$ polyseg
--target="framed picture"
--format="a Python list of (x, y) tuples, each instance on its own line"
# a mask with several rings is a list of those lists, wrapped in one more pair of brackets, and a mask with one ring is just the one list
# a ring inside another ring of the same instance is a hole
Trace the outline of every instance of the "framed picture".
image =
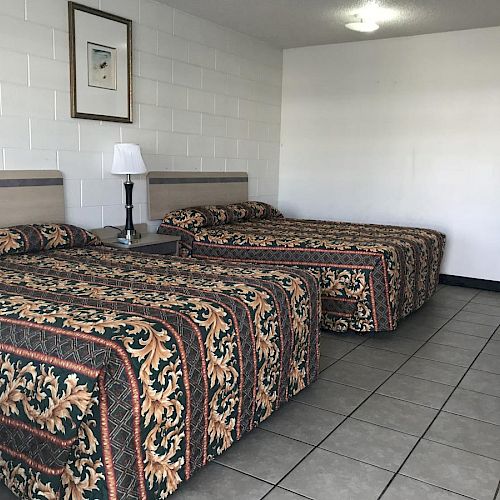
[(109, 13), (103, 12), (71, 1), (68, 4), (69, 12), (71, 116), (76, 118), (132, 123), (132, 21)]

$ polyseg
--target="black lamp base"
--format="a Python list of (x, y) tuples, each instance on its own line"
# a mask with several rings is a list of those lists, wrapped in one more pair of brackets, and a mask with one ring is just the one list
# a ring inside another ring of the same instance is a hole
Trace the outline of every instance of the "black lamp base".
[(126, 198), (126, 223), (124, 228), (118, 235), (118, 242), (126, 244), (130, 244), (137, 240), (141, 238), (141, 235), (135, 230), (133, 222), (133, 214), (132, 193), (134, 184), (131, 179), (131, 175), (127, 173), (127, 178), (124, 183)]
[(142, 235), (134, 229), (133, 231), (128, 230), (128, 231), (124, 230), (120, 231), (117, 236), (117, 241), (124, 244), (131, 244), (141, 239)]

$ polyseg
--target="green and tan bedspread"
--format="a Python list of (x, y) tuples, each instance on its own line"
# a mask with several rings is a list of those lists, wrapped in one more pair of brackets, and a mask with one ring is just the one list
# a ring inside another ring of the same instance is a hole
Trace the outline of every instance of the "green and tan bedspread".
[[(232, 445), (317, 377), (319, 289), (310, 273), (297, 270), (166, 258), (112, 251), (95, 245), (0, 256), (0, 478), (18, 497), (34, 499), (164, 499), (197, 470)], [(12, 246), (17, 240), (0, 232), (0, 249)]]
[(248, 202), (234, 205), (200, 207), (175, 211), (166, 215), (159, 229), (160, 233), (181, 235), (186, 254), (196, 258), (295, 266), (313, 272), (319, 280), (322, 294), (322, 327), (334, 331), (354, 330), (361, 333), (395, 330), (399, 320), (421, 307), (436, 289), (446, 237), (438, 231), (428, 229), (309, 220), (285, 219), (274, 207), (258, 202)]

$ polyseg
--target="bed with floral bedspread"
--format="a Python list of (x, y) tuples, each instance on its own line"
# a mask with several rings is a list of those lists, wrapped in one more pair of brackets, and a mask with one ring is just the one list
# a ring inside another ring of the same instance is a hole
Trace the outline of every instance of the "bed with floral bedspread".
[(446, 237), (438, 231), (428, 229), (309, 220), (288, 219), (270, 205), (258, 201), (224, 206), (210, 206), (179, 210), (166, 214), (158, 231), (164, 234), (176, 234), (181, 236), (185, 254), (196, 258), (295, 266), (312, 272), (319, 278), (322, 296), (322, 327), (334, 331), (354, 330), (361, 333), (395, 330), (400, 320), (423, 305), (436, 290)]
[(298, 270), (175, 259), (105, 249), (91, 233), (68, 225), (33, 225), (0, 230), (0, 480), (19, 498), (42, 499), (164, 499), (197, 470), (229, 447), (317, 377), (318, 368), (319, 288), (310, 273)]

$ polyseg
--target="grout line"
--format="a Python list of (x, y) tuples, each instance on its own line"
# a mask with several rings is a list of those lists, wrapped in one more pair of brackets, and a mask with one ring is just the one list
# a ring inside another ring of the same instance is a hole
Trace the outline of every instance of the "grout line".
[[(486, 373), (500, 376), (500, 373), (496, 372), (492, 372), (487, 370), (478, 368), (477, 367), (472, 369), (475, 371), (479, 371), (483, 373)], [(494, 356), (486, 353), (482, 353), (490, 356)]]
[[(477, 335), (473, 333), (465, 333), (462, 331), (456, 331), (450, 328), (453, 328), (449, 326), (448, 327), (443, 329), (448, 333), (453, 333), (465, 335), (477, 338), (488, 339), (488, 337), (486, 336)], [(489, 326), (487, 325), (482, 325), (475, 323), (465, 322), (460, 320), (456, 320), (461, 322), (462, 323), (467, 323), (468, 325), (485, 326)]]
[[(455, 386), (453, 390), (443, 404), (429, 424), (410, 452), (400, 466), (391, 480), (387, 484), (382, 492), (379, 496), (377, 500), (381, 499), (394, 480), (394, 479), (400, 472), (419, 444), (442, 412), (447, 403), (452, 397), (459, 386), (477, 359), (485, 348), (487, 344), (486, 343), (478, 354), (477, 354), (472, 362)], [(465, 304), (461, 310), (457, 312), (457, 316), (465, 307), (469, 303), (472, 298)], [(493, 337), (494, 333), (493, 332), (488, 341)], [(432, 338), (437, 332), (427, 341), (429, 342)], [(448, 321), (450, 321), (454, 318), (452, 318)], [(452, 446), (448, 446), (452, 448)]]
[[(442, 342), (435, 341), (430, 342), (430, 343), (447, 347), (449, 347), (466, 351), (476, 351), (481, 350), (478, 348), (468, 348), (460, 346), (442, 343), (444, 342), (440, 341)], [(448, 332), (454, 335), (458, 335), (467, 336), (467, 334), (462, 334), (458, 332)], [(490, 341), (485, 338), (482, 339), (486, 341), (485, 344)], [(479, 339), (481, 337), (474, 337)]]
[(494, 500), (499, 500), (500, 498), (500, 479), (495, 493)]
[[(356, 363), (346, 360), (341, 359), (337, 360), (320, 372), (320, 375), (327, 370), (337, 363), (337, 361), (342, 361), (345, 363), (359, 367), (368, 368), (381, 371), (389, 374), (387, 378), (396, 373), (389, 370), (377, 368), (360, 364), (361, 363)], [(353, 385), (343, 382), (339, 382), (335, 380), (324, 378), (319, 377), (319, 379), (326, 381), (333, 382), (351, 387), (363, 390), (370, 391), (371, 389), (366, 388)], [(449, 385), (448, 383), (443, 385)]]
[(294, 492), (285, 488), (284, 487), (275, 485), (269, 492), (265, 494), (266, 495), (259, 500), (264, 500), (270, 496), (270, 495), (273, 491), (281, 489), (288, 492), (293, 494), (301, 498), (303, 498), (309, 500), (315, 500), (310, 497)]
[[(472, 389), (465, 387), (460, 387), (461, 390), (463, 390), (487, 396), (495, 397), (496, 398), (500, 398), (500, 395), (490, 394), (492, 393), (483, 392), (478, 390)], [(483, 372), (481, 373), (486, 373), (500, 376), (500, 375), (488, 372)], [(478, 371), (480, 370), (472, 369), (470, 370), (474, 371)], [(470, 418), (472, 417), (467, 417)]]
[[(399, 369), (396, 373), (400, 375), (402, 375), (420, 380), (428, 381), (429, 382), (433, 382), (451, 387), (455, 387), (455, 384), (451, 383), (446, 383), (434, 380), (423, 378), (422, 376), (412, 375), (403, 372), (399, 372)], [(450, 366), (454, 366), (460, 368), (466, 368), (461, 366), (455, 365), (451, 365), (448, 363), (443, 363), (439, 361), (431, 360), (429, 360), (425, 358), (413, 358), (416, 359), (423, 360), (432, 362), (446, 364), (444, 365)]]
[[(473, 455), (495, 461), (495, 462), (499, 462), (500, 461), (496, 458), (490, 456), (475, 452), (473, 452), (464, 448), (454, 445), (426, 437), (425, 436), (424, 440), (444, 446), (455, 449), (460, 450)], [(484, 423), (489, 424), (488, 422), (479, 421), (476, 419), (474, 419), (475, 421)], [(442, 411), (444, 412), (439, 412), (442, 413), (450, 413), (448, 412)], [(495, 424), (490, 424), (493, 425)], [(410, 477), (412, 476), (407, 476)]]
[[(430, 361), (434, 361), (443, 363), (448, 365), (461, 367), (462, 368), (468, 368), (468, 365), (460, 365), (443, 361), (431, 358), (416, 355), (419, 353), (415, 353), (414, 357), (420, 359), (424, 359)], [(428, 342), (428, 343), (444, 347), (452, 347), (453, 349), (453, 346), (446, 346), (442, 344), (437, 344), (433, 342)], [(467, 351), (469, 350), (462, 349), (462, 350)]]
[(415, 478), (408, 476), (405, 474), (400, 474), (401, 476), (415, 481), (426, 485), (435, 487), (443, 490), (465, 499), (478, 500), (471, 497), (462, 493), (458, 493), (447, 488), (441, 486), (437, 486), (433, 484), (429, 483), (426, 483), (425, 481)]
[[(276, 485), (268, 480), (255, 476), (250, 473), (241, 470), (222, 463), (217, 461), (218, 456), (207, 463), (207, 465), (212, 464), (235, 471), (244, 475), (252, 478), (271, 486), (275, 487)], [(204, 470), (206, 466), (202, 466), (202, 467), (195, 470), (195, 474), (199, 472)], [(189, 484), (187, 481), (180, 484)], [(236, 441), (233, 445), (237, 443)]]
[[(498, 314), (494, 314), (482, 312), (467, 310), (468, 311), (463, 311), (465, 312), (478, 315), (487, 316), (492, 318), (496, 318), (500, 320), (500, 316)], [(490, 307), (500, 309), (500, 307), (494, 306), (488, 306)], [(492, 326), (490, 325), (484, 325), (487, 326)], [(484, 305), (486, 304), (482, 304), (480, 305)]]

